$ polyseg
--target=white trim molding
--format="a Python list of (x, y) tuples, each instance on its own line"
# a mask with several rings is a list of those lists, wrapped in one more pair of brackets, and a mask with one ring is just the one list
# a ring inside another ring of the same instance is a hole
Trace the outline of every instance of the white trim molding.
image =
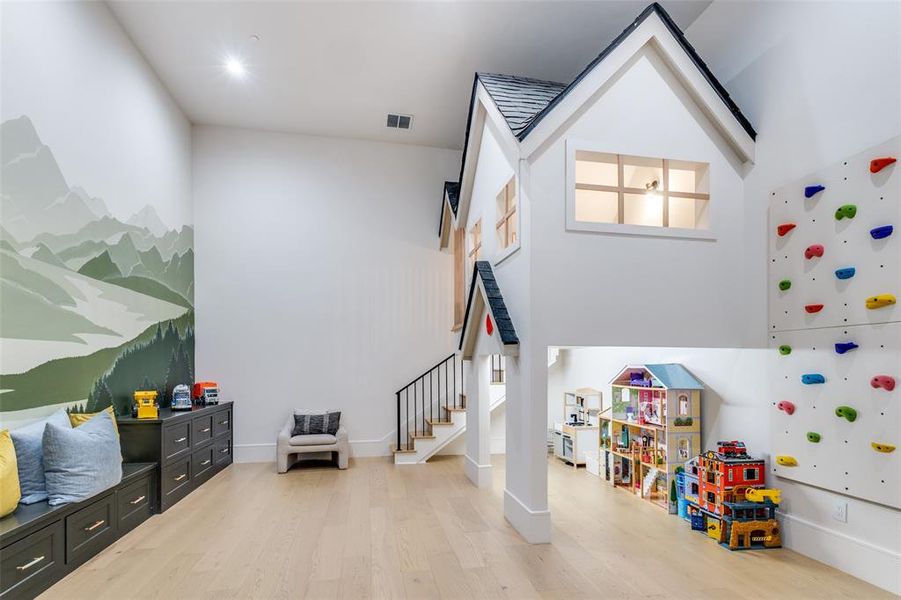
[(529, 544), (551, 543), (551, 525), (550, 510), (535, 511), (526, 506), (523, 502), (507, 489), (504, 489), (504, 515), (508, 522), (525, 538)]
[(480, 464), (467, 455), (465, 456), (464, 467), (465, 473), (469, 480), (478, 488), (490, 488), (492, 484), (492, 465), (488, 464), (484, 465)]

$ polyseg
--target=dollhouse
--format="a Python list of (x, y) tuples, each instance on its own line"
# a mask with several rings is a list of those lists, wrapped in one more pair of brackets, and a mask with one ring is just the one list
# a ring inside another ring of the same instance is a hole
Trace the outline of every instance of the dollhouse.
[(608, 416), (601, 416), (602, 439), (610, 441), (602, 444), (601, 450), (609, 469), (611, 483), (659, 506), (675, 511), (674, 500), (670, 500), (670, 489), (675, 480), (676, 470), (700, 448), (701, 393), (704, 386), (680, 364), (646, 364), (625, 366), (611, 382), (611, 410)]

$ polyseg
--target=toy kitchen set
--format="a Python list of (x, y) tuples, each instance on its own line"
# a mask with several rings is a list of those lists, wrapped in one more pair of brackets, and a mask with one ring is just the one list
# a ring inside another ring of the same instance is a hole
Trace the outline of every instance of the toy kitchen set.
[[(564, 393), (563, 406), (564, 422), (555, 422), (553, 434), (554, 456), (576, 468), (586, 464), (586, 459), (596, 457), (599, 444), (599, 414), (602, 410), (602, 393), (592, 388), (580, 388), (574, 391)], [(590, 453), (587, 458), (585, 452)]]

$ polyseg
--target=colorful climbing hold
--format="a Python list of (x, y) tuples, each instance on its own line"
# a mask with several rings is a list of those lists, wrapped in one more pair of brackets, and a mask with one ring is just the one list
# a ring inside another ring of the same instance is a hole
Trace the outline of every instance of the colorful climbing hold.
[(826, 189), (824, 185), (812, 185), (805, 187), (804, 192), (805, 197), (809, 199), (818, 193)]
[(893, 231), (893, 225), (886, 225), (874, 228), (870, 230), (870, 234), (873, 239), (883, 239), (888, 237), (892, 235)]
[(780, 345), (778, 349), (780, 354), (784, 356), (787, 355), (791, 354), (792, 350), (791, 346), (787, 345)]
[(798, 466), (798, 462), (794, 457), (790, 456), (783, 455), (779, 455), (775, 458), (778, 465), (788, 467), (793, 467)]
[(814, 443), (819, 443), (821, 440), (821, 436), (819, 433), (815, 432), (807, 432), (806, 437), (809, 442)]
[(781, 291), (786, 291), (791, 288), (791, 281), (787, 279), (784, 279), (779, 282), (778, 286)]
[(823, 384), (826, 380), (823, 374), (816, 373), (810, 374), (803, 374), (801, 377), (801, 382), (806, 385), (817, 384)]
[(796, 227), (796, 223), (785, 223), (777, 226), (777, 236), (781, 237), (785, 236), (789, 232)]
[(896, 304), (896, 297), (892, 294), (880, 294), (875, 296), (869, 297), (866, 300), (866, 308), (871, 309), (876, 309)]
[(786, 401), (780, 401), (777, 405), (778, 409), (784, 412), (788, 415), (792, 415), (795, 410), (795, 406), (792, 402)]
[(844, 280), (854, 277), (856, 271), (856, 267), (846, 267), (835, 270), (835, 275), (837, 279)]
[(835, 414), (837, 417), (846, 419), (849, 422), (854, 422), (857, 417), (857, 410), (849, 406), (840, 406), (835, 409)]
[(838, 354), (844, 354), (859, 347), (859, 345), (851, 341), (847, 342), (835, 343), (835, 352)]
[(822, 257), (824, 253), (824, 246), (821, 244), (815, 244), (806, 248), (804, 255), (806, 259), (810, 260), (814, 257)]
[(878, 452), (883, 453), (890, 453), (895, 451), (896, 447), (895, 445), (876, 442), (871, 442), (872, 448)]
[(877, 389), (881, 388), (887, 391), (893, 391), (895, 387), (896, 382), (894, 377), (887, 375), (878, 375), (873, 377), (870, 381), (871, 386)]
[(886, 167), (896, 162), (896, 157), (882, 157), (871, 160), (869, 165), (869, 169), (871, 173), (877, 173)]
[(835, 220), (841, 220), (844, 218), (853, 219), (856, 215), (857, 209), (856, 205), (850, 204), (846, 204), (841, 206), (836, 210), (835, 215)]
[(818, 313), (824, 308), (824, 304), (809, 304), (804, 307), (806, 312), (810, 314)]

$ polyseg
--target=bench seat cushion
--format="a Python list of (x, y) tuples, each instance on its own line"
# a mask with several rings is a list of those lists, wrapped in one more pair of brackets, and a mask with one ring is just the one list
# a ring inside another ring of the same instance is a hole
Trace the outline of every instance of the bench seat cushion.
[(292, 436), (289, 440), (289, 444), (293, 446), (307, 446), (330, 445), (334, 445), (337, 441), (335, 435), (325, 434), (313, 434), (309, 435), (298, 435)]

